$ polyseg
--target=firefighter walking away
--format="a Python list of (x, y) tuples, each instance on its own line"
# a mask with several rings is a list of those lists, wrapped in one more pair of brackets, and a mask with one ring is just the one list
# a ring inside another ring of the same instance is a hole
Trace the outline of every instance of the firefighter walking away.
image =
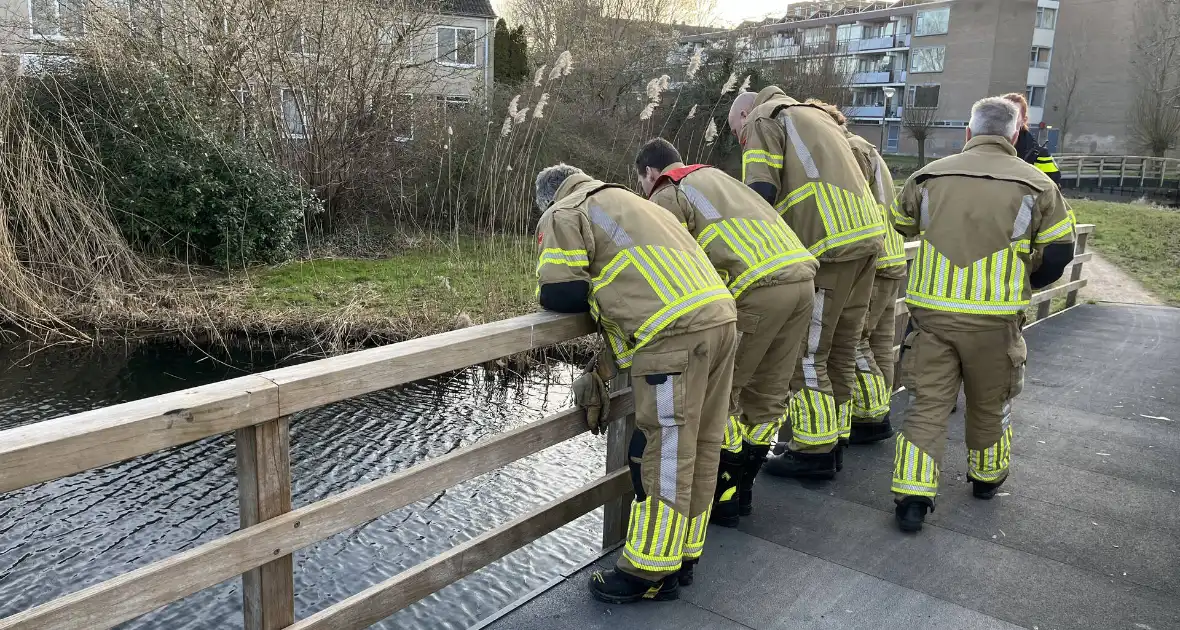
[(1019, 135), (1020, 114), (1014, 103), (995, 96), (974, 104), (963, 153), (932, 162), (909, 178), (892, 212), (895, 228), (907, 237), (920, 236), (920, 249), (911, 266), (906, 299), (915, 325), (904, 341), (906, 348), (900, 367), (902, 382), (913, 398), (902, 429), (896, 440), (892, 480), (897, 523), (904, 532), (919, 532), (928, 511), (934, 510), (947, 434), (948, 418), (961, 384), (966, 394), (966, 444), (968, 451), (968, 474), (975, 498), (991, 499), (1009, 474), (1013, 441), (1012, 402), (1022, 391), (1027, 351), (1021, 331), (1032, 290), (1055, 282), (1072, 259), (1075, 223), (1056, 185), (1044, 172), (1020, 159), (1014, 147)]

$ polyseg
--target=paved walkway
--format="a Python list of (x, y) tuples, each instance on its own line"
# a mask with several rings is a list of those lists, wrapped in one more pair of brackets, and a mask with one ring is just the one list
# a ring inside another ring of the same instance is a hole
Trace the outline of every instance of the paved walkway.
[[(838, 482), (807, 484), (771, 478), (759, 482), (755, 513), (736, 530), (710, 528), (707, 551), (694, 586), (683, 590), (680, 601), (614, 607), (593, 601), (586, 589), (588, 567), (488, 626), (495, 630), (610, 629), (737, 630), (866, 628), (871, 630), (1072, 629), (1164, 630), (1180, 627), (1180, 367), (1180, 308), (1086, 304), (1040, 323), (1027, 332), (1031, 360), (1026, 391), (1018, 401), (1014, 466), (1005, 493), (988, 503), (972, 499), (966, 481), (961, 416), (954, 417), (938, 507), (919, 536), (905, 536), (894, 527), (889, 486), (892, 443), (854, 449)], [(896, 418), (904, 395), (894, 400)], [(597, 564), (612, 565), (613, 554)]]

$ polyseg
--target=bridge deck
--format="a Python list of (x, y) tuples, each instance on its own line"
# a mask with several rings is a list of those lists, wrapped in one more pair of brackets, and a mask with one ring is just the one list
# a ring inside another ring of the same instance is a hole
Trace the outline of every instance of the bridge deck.
[[(954, 417), (938, 507), (919, 536), (904, 536), (894, 527), (888, 486), (892, 443), (854, 449), (838, 482), (806, 484), (771, 478), (759, 482), (755, 515), (743, 519), (740, 529), (710, 528), (708, 548), (694, 586), (682, 590), (679, 602), (611, 606), (592, 601), (586, 587), (588, 567), (488, 625), (494, 630), (625, 629), (873, 628), (878, 629), (1110, 628), (1151, 629), (1180, 628), (1180, 364), (1180, 308), (1086, 304), (1041, 323), (1027, 332), (1031, 360), (1026, 391), (1018, 402), (1014, 467), (1005, 494), (988, 503), (972, 499), (966, 483), (961, 414)], [(613, 553), (596, 564), (612, 566)]]

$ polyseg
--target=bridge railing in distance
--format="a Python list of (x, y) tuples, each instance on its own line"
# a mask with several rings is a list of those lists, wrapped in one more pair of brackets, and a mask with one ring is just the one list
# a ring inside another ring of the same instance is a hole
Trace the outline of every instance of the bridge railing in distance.
[(1169, 189), (1180, 187), (1180, 159), (1142, 156), (1067, 155), (1054, 156), (1064, 184), (1070, 187), (1079, 187), (1083, 182), (1098, 187), (1125, 187)]
[[(632, 495), (627, 465), (627, 443), (635, 425), (633, 400), (625, 374), (614, 383), (607, 441), (605, 476), (304, 619), (295, 620), (292, 552), (587, 432), (582, 412), (571, 408), (383, 478), (292, 510), (289, 438), (290, 414), (592, 334), (595, 329), (589, 317), (538, 313), (244, 377), (0, 431), (0, 492), (11, 491), (232, 431), (236, 437), (240, 530), (0, 620), (0, 630), (96, 630), (110, 628), (229, 579), (242, 575), (245, 630), (365, 628), (604, 504), (603, 548), (619, 545), (625, 535)], [(1070, 281), (1032, 296), (1039, 313), (1048, 314), (1051, 299), (1065, 295), (1070, 307), (1087, 281), (1081, 278), (1085, 241), (1093, 226), (1078, 226), (1079, 247)], [(903, 301), (897, 315), (899, 339), (909, 317)], [(916, 246), (907, 246), (911, 260)]]

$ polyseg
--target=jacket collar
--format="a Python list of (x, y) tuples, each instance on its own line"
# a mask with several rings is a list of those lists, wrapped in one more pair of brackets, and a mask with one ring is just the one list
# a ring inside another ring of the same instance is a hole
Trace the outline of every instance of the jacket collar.
[(554, 199), (555, 204), (571, 194), (579, 187), (585, 184), (596, 181), (591, 177), (583, 172), (569, 176), (561, 185), (556, 192)]
[(759, 92), (754, 102), (755, 108), (764, 104), (775, 98), (784, 99), (791, 104), (796, 104), (799, 102), (786, 94), (783, 90), (776, 86), (768, 86)]
[(971, 152), (997, 154), (1004, 153), (1014, 157), (1017, 155), (1016, 150), (1008, 140), (1000, 136), (988, 135), (974, 136), (963, 148), (964, 153)]

